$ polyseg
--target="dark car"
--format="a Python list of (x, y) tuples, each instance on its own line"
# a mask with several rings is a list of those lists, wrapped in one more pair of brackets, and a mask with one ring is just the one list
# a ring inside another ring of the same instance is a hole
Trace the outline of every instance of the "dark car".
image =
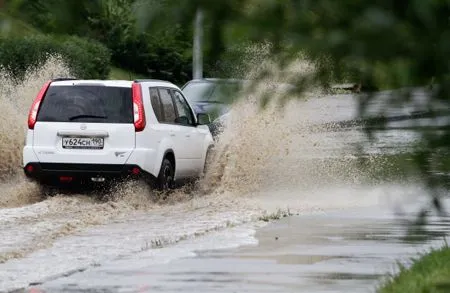
[[(188, 82), (181, 88), (185, 96), (193, 106), (194, 110), (197, 114), (201, 113), (205, 114), (209, 114), (212, 122), (208, 125), (213, 136), (216, 139), (223, 129), (224, 125), (229, 118), (229, 112), (231, 104), (241, 95), (244, 93), (244, 86), (250, 86), (251, 80), (234, 79), (204, 78), (206, 79), (202, 79), (192, 80)], [(270, 90), (295, 91), (295, 86), (289, 83), (275, 82), (267, 89)]]
[(216, 137), (220, 133), (221, 123), (219, 118), (226, 114), (230, 110), (230, 106), (238, 97), (248, 81), (239, 79), (204, 78), (189, 81), (181, 88), (185, 96), (189, 101), (197, 114), (201, 113), (205, 113), (210, 115), (212, 123), (208, 125), (213, 136)]
[(185, 96), (193, 106), (195, 111), (198, 113), (205, 113), (209, 114), (212, 120), (213, 120), (229, 111), (230, 105), (235, 101), (246, 82), (245, 80), (233, 79), (204, 78), (204, 79), (192, 80), (188, 82), (181, 88)]

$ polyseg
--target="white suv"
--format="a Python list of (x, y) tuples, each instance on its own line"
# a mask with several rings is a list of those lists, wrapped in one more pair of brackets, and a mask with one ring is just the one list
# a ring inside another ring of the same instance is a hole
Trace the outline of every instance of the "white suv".
[(177, 86), (167, 81), (151, 80), (120, 81), (116, 80), (81, 80), (64, 78), (47, 81), (39, 92), (29, 112), (27, 137), (23, 152), (23, 168), (27, 177), (38, 182), (43, 186), (53, 186), (87, 184), (114, 181), (120, 178), (141, 178), (152, 179), (158, 189), (167, 190), (178, 180), (199, 178), (204, 171), (207, 154), (212, 146), (213, 139), (206, 124), (210, 123), (210, 117), (204, 114), (194, 115), (194, 111)]

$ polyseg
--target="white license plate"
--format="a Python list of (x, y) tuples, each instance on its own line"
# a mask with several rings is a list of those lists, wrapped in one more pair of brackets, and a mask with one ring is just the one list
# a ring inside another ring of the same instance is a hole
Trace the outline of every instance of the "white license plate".
[(104, 138), (94, 137), (63, 137), (62, 140), (62, 147), (68, 149), (103, 149), (104, 145)]

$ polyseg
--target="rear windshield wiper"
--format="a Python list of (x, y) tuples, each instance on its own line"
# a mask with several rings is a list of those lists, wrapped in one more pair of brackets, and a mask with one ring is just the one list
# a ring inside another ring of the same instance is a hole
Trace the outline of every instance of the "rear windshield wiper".
[(70, 121), (83, 118), (92, 118), (103, 119), (107, 119), (107, 117), (106, 116), (92, 115), (75, 115), (77, 116), (73, 116), (69, 118)]

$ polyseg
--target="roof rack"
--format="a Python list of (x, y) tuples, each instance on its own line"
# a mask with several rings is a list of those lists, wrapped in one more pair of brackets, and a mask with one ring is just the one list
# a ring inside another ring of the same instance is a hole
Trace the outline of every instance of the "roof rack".
[(78, 80), (77, 78), (73, 78), (67, 77), (66, 78), (62, 77), (63, 78), (55, 78), (51, 80), (52, 82), (57, 81), (67, 81), (74, 80)]
[(168, 81), (156, 79), (135, 79), (134, 82), (138, 82), (136, 83), (143, 82), (168, 82)]

